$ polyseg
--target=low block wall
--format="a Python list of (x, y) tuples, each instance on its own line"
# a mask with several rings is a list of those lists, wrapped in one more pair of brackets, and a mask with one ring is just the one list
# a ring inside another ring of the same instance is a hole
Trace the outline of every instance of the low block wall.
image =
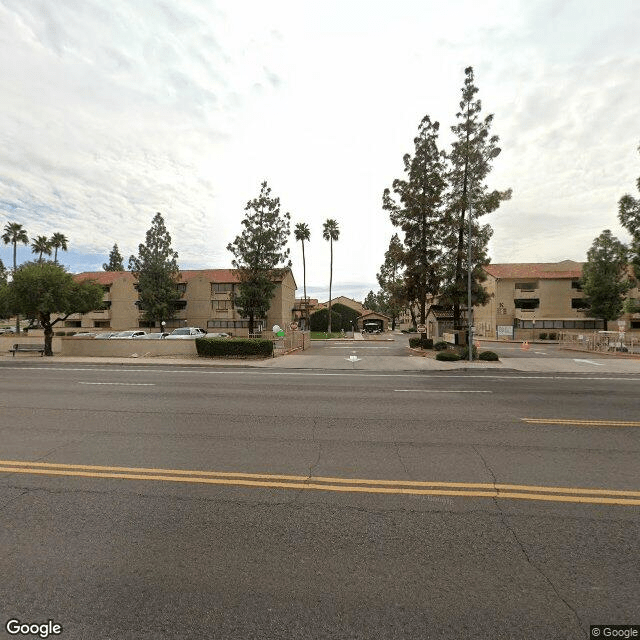
[[(33, 335), (30, 331), (29, 334), (20, 333), (19, 335), (13, 334), (4, 335), (0, 336), (0, 353), (7, 354), (12, 345), (17, 343), (22, 344), (44, 345), (44, 337), (41, 333), (41, 336)], [(61, 338), (54, 336), (52, 340), (52, 349), (54, 353), (60, 353), (61, 349)]]
[[(176, 340), (112, 339), (96, 340), (92, 338), (66, 338), (61, 338), (61, 349), (60, 354), (64, 356), (89, 357), (131, 357), (135, 355), (139, 357), (161, 357), (196, 356), (195, 340)], [(54, 354), (57, 352), (54, 346)]]

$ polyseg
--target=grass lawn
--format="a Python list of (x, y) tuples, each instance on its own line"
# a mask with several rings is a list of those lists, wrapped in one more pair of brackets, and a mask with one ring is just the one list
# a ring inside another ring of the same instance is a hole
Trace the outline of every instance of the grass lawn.
[(336, 338), (340, 338), (345, 336), (340, 332), (333, 332), (330, 334), (326, 332), (315, 332), (311, 331), (310, 334), (312, 340), (316, 339), (318, 340), (323, 339)]

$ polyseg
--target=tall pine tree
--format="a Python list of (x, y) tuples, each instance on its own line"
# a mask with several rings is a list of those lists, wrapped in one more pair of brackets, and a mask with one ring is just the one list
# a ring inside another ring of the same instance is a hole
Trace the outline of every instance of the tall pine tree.
[(245, 217), (242, 222), (243, 230), (227, 248), (234, 256), (232, 263), (239, 273), (239, 292), (234, 301), (243, 317), (248, 318), (249, 326), (249, 334), (253, 333), (256, 319), (266, 318), (276, 287), (276, 281), (291, 264), (289, 257), (289, 250), (286, 246), (290, 232), (290, 214), (280, 212), (280, 198), (270, 196), (272, 191), (264, 181), (258, 197), (248, 202), (245, 208)]
[[(632, 239), (630, 247), (631, 260), (636, 278), (640, 279), (640, 197), (635, 198), (629, 194), (625, 194), (619, 201), (619, 218), (620, 222), (628, 231), (631, 235)], [(636, 183), (637, 188), (640, 193), (640, 176)], [(637, 150), (640, 151), (640, 146)]]
[(590, 304), (588, 316), (604, 320), (606, 330), (608, 321), (616, 319), (622, 314), (625, 295), (631, 287), (627, 274), (628, 259), (626, 246), (611, 234), (611, 230), (605, 230), (594, 241), (587, 255), (587, 261), (583, 267), (582, 288)]
[(412, 294), (412, 300), (416, 300), (419, 310), (420, 322), (424, 324), (426, 317), (426, 301), (429, 296), (437, 293), (441, 277), (440, 266), (442, 257), (441, 246), (442, 239), (443, 195), (446, 186), (444, 156), (438, 147), (439, 122), (432, 122), (428, 114), (421, 122), (414, 143), (414, 155), (406, 154), (404, 160), (405, 179), (395, 179), (392, 184), (392, 191), (386, 188), (383, 194), (383, 208), (389, 212), (392, 223), (404, 232), (404, 256), (406, 287)]
[(124, 267), (123, 258), (119, 251), (117, 243), (116, 245), (115, 243), (109, 255), (109, 259), (108, 263), (103, 263), (103, 267), (104, 271), (124, 271)]
[(404, 270), (404, 248), (397, 234), (394, 234), (390, 240), (389, 247), (385, 255), (384, 262), (377, 275), (377, 279), (380, 287), (386, 298), (386, 313), (391, 316), (392, 322), (392, 330), (395, 329), (396, 321), (402, 310), (407, 303)]
[(181, 296), (177, 286), (180, 275), (177, 260), (179, 255), (171, 247), (171, 237), (167, 230), (161, 213), (156, 213), (152, 221), (151, 228), (147, 231), (145, 243), (138, 246), (138, 256), (129, 256), (129, 267), (137, 281), (139, 300), (139, 307), (142, 311), (144, 321), (158, 325), (163, 321), (175, 318), (177, 303)]
[(449, 157), (448, 187), (445, 223), (446, 232), (444, 237), (445, 261), (444, 285), (442, 291), (442, 301), (453, 304), (454, 328), (462, 328), (462, 309), (467, 307), (467, 284), (468, 264), (467, 253), (469, 204), (473, 211), (471, 256), (472, 268), (472, 305), (485, 305), (489, 297), (481, 283), (486, 279), (482, 266), (488, 262), (488, 243), (493, 231), (488, 224), (480, 225), (477, 221), (480, 217), (497, 209), (501, 202), (511, 197), (511, 190), (489, 192), (484, 182), (491, 170), (491, 162), (499, 153), (498, 136), (490, 134), (494, 116), (491, 114), (481, 119), (482, 103), (476, 96), (478, 89), (474, 83), (473, 67), (467, 67), (465, 71), (465, 78), (460, 104), (460, 111), (456, 114), (458, 121), (451, 129), (455, 137)]

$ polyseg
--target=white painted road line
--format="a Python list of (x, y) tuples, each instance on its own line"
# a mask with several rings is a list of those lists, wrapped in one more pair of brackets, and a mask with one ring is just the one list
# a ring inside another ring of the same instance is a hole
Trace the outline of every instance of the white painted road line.
[(494, 392), (485, 390), (436, 390), (414, 389), (395, 389), (394, 392), (412, 392), (435, 393), (487, 393), (489, 394)]
[(598, 366), (604, 366), (603, 363), (593, 362), (595, 361), (584, 359), (574, 359), (575, 362), (579, 363), (583, 363), (590, 364)]
[(331, 349), (353, 349), (351, 350), (358, 349), (375, 349), (373, 350), (382, 349), (389, 349), (392, 347), (386, 346), (375, 346), (377, 347), (368, 346), (350, 345), (352, 346), (330, 347), (327, 348)]
[(51, 366), (21, 367), (7, 366), (0, 368), (0, 374), (5, 371), (39, 371), (43, 372), (56, 371), (67, 372), (71, 371), (121, 373), (172, 374), (184, 374), (222, 375), (227, 377), (231, 375), (249, 375), (309, 377), (338, 377), (342, 376), (380, 378), (411, 378), (430, 379), (434, 378), (449, 379), (455, 378), (474, 379), (509, 380), (553, 380), (560, 381), (564, 380), (627, 381), (637, 383), (640, 379), (639, 375), (632, 373), (612, 373), (608, 376), (592, 376), (580, 373), (568, 372), (564, 374), (542, 372), (535, 374), (522, 375), (517, 371), (512, 375), (479, 374), (453, 373), (444, 374), (426, 371), (422, 373), (367, 373), (360, 371), (347, 370), (338, 372), (307, 372), (297, 369), (290, 371), (274, 371), (262, 368), (252, 369), (245, 368), (233, 370), (229, 367), (222, 369), (209, 369), (205, 367), (198, 368), (192, 366), (181, 368), (164, 369), (149, 367), (135, 369), (123, 368), (112, 369), (101, 367), (71, 367)]
[(114, 382), (79, 382), (79, 384), (84, 385), (106, 385), (127, 386), (156, 386), (155, 383), (136, 383)]

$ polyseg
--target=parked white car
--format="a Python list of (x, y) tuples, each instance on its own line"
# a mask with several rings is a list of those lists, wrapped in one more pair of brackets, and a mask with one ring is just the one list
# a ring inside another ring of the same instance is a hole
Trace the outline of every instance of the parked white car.
[(146, 331), (133, 330), (128, 331), (123, 331), (116, 333), (109, 338), (111, 339), (129, 339), (140, 338), (146, 335)]
[(183, 327), (175, 329), (168, 335), (166, 337), (167, 340), (172, 339), (194, 339), (200, 337), (204, 337), (208, 334), (202, 329), (197, 327)]

